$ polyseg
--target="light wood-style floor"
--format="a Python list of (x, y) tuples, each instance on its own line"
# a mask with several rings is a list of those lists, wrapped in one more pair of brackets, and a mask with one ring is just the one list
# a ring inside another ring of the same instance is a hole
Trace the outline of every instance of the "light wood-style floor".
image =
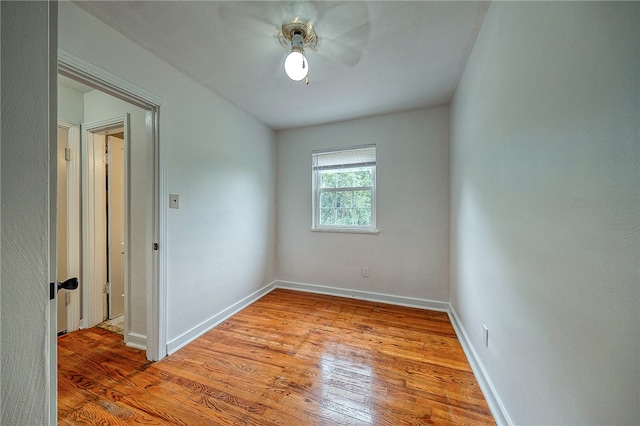
[(270, 293), (174, 354), (157, 363), (146, 362), (144, 352), (123, 346), (120, 336), (95, 327), (59, 337), (59, 383), (58, 424), (117, 425), (133, 424), (210, 425), (403, 425), (448, 424), (480, 425), (495, 424), (446, 313), (278, 289)]

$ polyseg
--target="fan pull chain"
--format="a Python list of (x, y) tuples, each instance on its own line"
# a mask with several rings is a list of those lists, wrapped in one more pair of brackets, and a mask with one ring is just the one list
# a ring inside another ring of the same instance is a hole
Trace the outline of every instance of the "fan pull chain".
[(306, 85), (309, 85), (309, 78), (307, 74), (306, 81)]

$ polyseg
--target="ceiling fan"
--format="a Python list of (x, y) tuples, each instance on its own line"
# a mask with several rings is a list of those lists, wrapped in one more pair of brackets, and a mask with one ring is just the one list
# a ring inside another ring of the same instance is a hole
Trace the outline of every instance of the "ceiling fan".
[(316, 48), (318, 40), (311, 21), (299, 16), (297, 16), (283, 22), (278, 37), (281, 44), (285, 47), (290, 46), (290, 50), (284, 62), (284, 66), (285, 72), (290, 79), (295, 81), (299, 81), (306, 78), (306, 84), (309, 84), (308, 73), (309, 68), (307, 59), (304, 54), (304, 50), (305, 46), (310, 49)]
[(254, 49), (259, 49), (262, 54), (273, 51), (272, 58), (281, 58), (284, 52), (286, 59), (280, 61), (279, 70), (284, 65), (285, 73), (291, 80), (298, 81), (305, 80), (309, 85), (309, 63), (307, 56), (312, 51), (315, 76), (325, 77), (341, 67), (351, 68), (359, 63), (369, 38), (371, 20), (366, 2), (356, 1), (330, 2), (320, 1), (293, 2), (223, 2), (217, 10), (223, 24), (232, 26), (234, 32), (247, 30), (253, 34), (242, 40)]

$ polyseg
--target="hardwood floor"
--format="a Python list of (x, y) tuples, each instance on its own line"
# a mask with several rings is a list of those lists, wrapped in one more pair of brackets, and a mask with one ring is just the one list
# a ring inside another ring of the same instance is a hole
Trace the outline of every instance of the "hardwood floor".
[(277, 289), (243, 310), (179, 351), (159, 362), (149, 363), (143, 352), (125, 347), (118, 335), (95, 327), (59, 337), (59, 383), (58, 424), (119, 425), (131, 424), (214, 425), (354, 425), (495, 424), (446, 313)]

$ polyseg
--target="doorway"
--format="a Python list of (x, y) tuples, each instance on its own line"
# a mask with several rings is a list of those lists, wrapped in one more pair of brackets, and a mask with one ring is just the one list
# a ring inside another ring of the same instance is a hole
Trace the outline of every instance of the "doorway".
[[(65, 52), (58, 51), (58, 73), (62, 76), (89, 87), (89, 91), (80, 95), (86, 103), (81, 109), (81, 122), (94, 123), (83, 126), (81, 133), (83, 139), (81, 153), (84, 158), (89, 152), (84, 138), (104, 136), (106, 149), (106, 137), (117, 137), (118, 127), (106, 117), (120, 118), (119, 128), (124, 127), (124, 240), (114, 232), (109, 233), (105, 218), (106, 240), (102, 246), (115, 250), (110, 259), (104, 261), (104, 276), (111, 278), (124, 275), (124, 293), (111, 281), (108, 291), (91, 291), (95, 286), (82, 293), (82, 327), (92, 326), (98, 317), (118, 317), (118, 303), (123, 300), (126, 345), (145, 350), (149, 360), (158, 360), (166, 356), (166, 337), (163, 323), (166, 273), (161, 259), (164, 255), (160, 249), (165, 233), (164, 217), (160, 213), (160, 201), (167, 199), (160, 194), (161, 182), (159, 119), (161, 100), (139, 88), (128, 83)], [(106, 180), (115, 175), (104, 170), (104, 199), (110, 210), (120, 209), (113, 200), (108, 201), (109, 193)], [(92, 256), (83, 256), (81, 277), (87, 276), (87, 261)], [(131, 112), (131, 125), (128, 130), (121, 111)], [(95, 222), (84, 219), (82, 234), (95, 231), (86, 224)], [(94, 301), (99, 298), (101, 303), (93, 303), (93, 312), (86, 314), (89, 308), (88, 297)], [(89, 184), (88, 175), (82, 174), (82, 192)], [(89, 196), (82, 199), (82, 215), (86, 210)], [(82, 251), (86, 253), (89, 244), (84, 236), (82, 242)], [(99, 97), (101, 107), (94, 109)], [(111, 182), (109, 189), (118, 183)], [(110, 226), (112, 232), (115, 225)]]
[(85, 327), (97, 326), (122, 334), (126, 343), (129, 330), (126, 320), (131, 305), (125, 302), (128, 294), (126, 270), (128, 270), (126, 237), (128, 218), (126, 199), (127, 188), (125, 172), (126, 152), (125, 147), (128, 143), (129, 115), (102, 123), (84, 125), (82, 146), (83, 210), (82, 218), (83, 240), (83, 319)]
[[(126, 283), (125, 271), (128, 270), (125, 240), (125, 226), (127, 219), (125, 200), (126, 187), (125, 164), (127, 137), (125, 133), (129, 119), (128, 115), (112, 120), (108, 124), (84, 125), (83, 145), (78, 142), (78, 127), (62, 122), (58, 124), (57, 211), (57, 241), (58, 281), (64, 281), (70, 273), (81, 278), (79, 291), (60, 290), (58, 297), (58, 334), (78, 330), (81, 316), (83, 328), (98, 326), (120, 334), (126, 342), (125, 311)], [(82, 166), (78, 167), (80, 156), (74, 154), (79, 148), (82, 152)], [(77, 169), (82, 169), (82, 179), (84, 183), (80, 192), (80, 176)], [(84, 208), (80, 209), (80, 200), (84, 200)], [(80, 246), (84, 247), (81, 255)]]

